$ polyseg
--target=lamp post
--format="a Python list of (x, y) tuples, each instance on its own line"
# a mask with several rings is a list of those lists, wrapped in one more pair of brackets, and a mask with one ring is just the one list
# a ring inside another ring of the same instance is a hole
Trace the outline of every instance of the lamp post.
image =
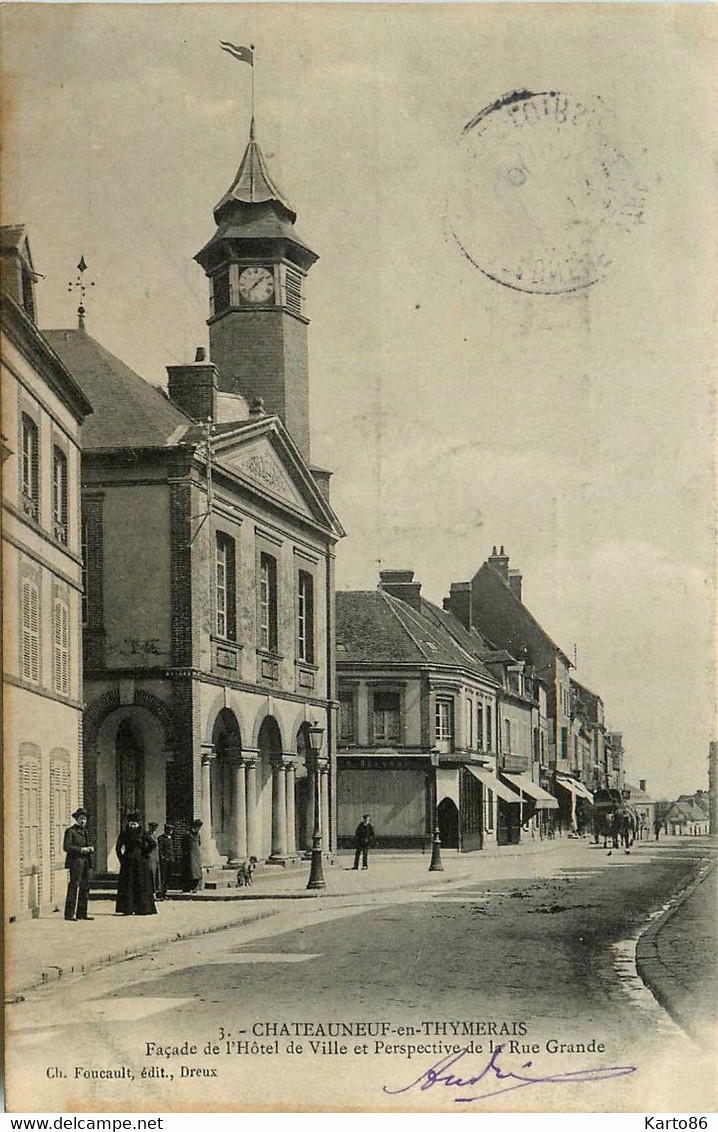
[(322, 861), (321, 790), (321, 776), (319, 760), (324, 734), (324, 728), (315, 722), (308, 727), (308, 740), (313, 759), (314, 773), (314, 826), (310, 873), (306, 889), (322, 889), (326, 887), (326, 882), (324, 878)]

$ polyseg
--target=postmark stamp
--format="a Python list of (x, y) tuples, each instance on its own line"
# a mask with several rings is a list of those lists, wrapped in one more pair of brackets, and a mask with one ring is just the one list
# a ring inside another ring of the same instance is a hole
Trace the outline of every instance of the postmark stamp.
[(457, 149), (458, 165), (450, 190), (449, 219), (452, 233), (465, 257), (491, 280), (517, 291), (549, 295), (581, 290), (595, 284), (610, 269), (623, 241), (644, 222), (649, 180), (627, 156), (616, 117), (599, 96), (577, 98), (557, 91), (538, 92), (522, 90), (506, 94), (479, 112), (463, 128)]

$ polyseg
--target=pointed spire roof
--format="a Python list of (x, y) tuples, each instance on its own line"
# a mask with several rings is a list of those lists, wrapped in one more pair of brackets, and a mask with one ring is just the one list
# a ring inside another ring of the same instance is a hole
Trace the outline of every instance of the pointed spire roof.
[(254, 118), (250, 126), (250, 138), (235, 178), (231, 186), (214, 209), (215, 222), (220, 223), (228, 206), (236, 202), (247, 204), (259, 204), (269, 202), (275, 202), (282, 206), (290, 215), (292, 224), (296, 221), (296, 213), (292, 207), (271, 178), (265, 158), (255, 136)]

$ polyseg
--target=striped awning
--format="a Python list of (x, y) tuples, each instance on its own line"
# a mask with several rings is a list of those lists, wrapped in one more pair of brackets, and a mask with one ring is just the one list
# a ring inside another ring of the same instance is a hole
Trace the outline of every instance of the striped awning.
[(485, 768), (472, 766), (465, 764), (465, 768), (488, 789), (492, 790), (501, 798), (505, 801), (517, 804), (521, 801), (520, 796), (513, 791), (509, 786), (499, 780), (493, 772)]
[(557, 809), (559, 808), (557, 799), (534, 782), (527, 775), (511, 774), (504, 772), (504, 776), (513, 785), (523, 793), (535, 800), (537, 809)]
[(557, 774), (556, 779), (557, 783), (574, 794), (575, 796), (584, 798), (593, 804), (594, 799), (593, 795), (583, 783), (577, 780), (571, 778), (565, 775)]

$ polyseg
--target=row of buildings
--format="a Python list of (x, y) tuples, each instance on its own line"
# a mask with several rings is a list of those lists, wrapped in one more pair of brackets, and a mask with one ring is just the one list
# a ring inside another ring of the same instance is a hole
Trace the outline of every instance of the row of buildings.
[(253, 130), (237, 174), (214, 210), (214, 232), (196, 256), (209, 284), (209, 350), (199, 346), (194, 361), (168, 367), (167, 391), (150, 385), (89, 334), (82, 305), (74, 328), (38, 330), (35, 270), (24, 226), (2, 229), (3, 548), (5, 571), (6, 908), (10, 918), (55, 907), (64, 890), (62, 832), (79, 800), (88, 808), (98, 872), (116, 872), (115, 841), (129, 809), (183, 832), (196, 815), (204, 820), (202, 848), (207, 869), (235, 864), (249, 855), (282, 865), (309, 850), (317, 830), (330, 851), (349, 842), (361, 814), (370, 810), (380, 846), (428, 848), (437, 822), (444, 846), (466, 851), (580, 827), (597, 792), (624, 790), (622, 735), (607, 728), (601, 698), (572, 678), (570, 659), (535, 620), (522, 600), (521, 576), (497, 548), (469, 582), (453, 582), (441, 608), (426, 600), (411, 570), (383, 571), (376, 592), (335, 592), (335, 549), (344, 532), (330, 501), (330, 473), (311, 462), (305, 279), (317, 257), (297, 232), (295, 210), (274, 184)]

